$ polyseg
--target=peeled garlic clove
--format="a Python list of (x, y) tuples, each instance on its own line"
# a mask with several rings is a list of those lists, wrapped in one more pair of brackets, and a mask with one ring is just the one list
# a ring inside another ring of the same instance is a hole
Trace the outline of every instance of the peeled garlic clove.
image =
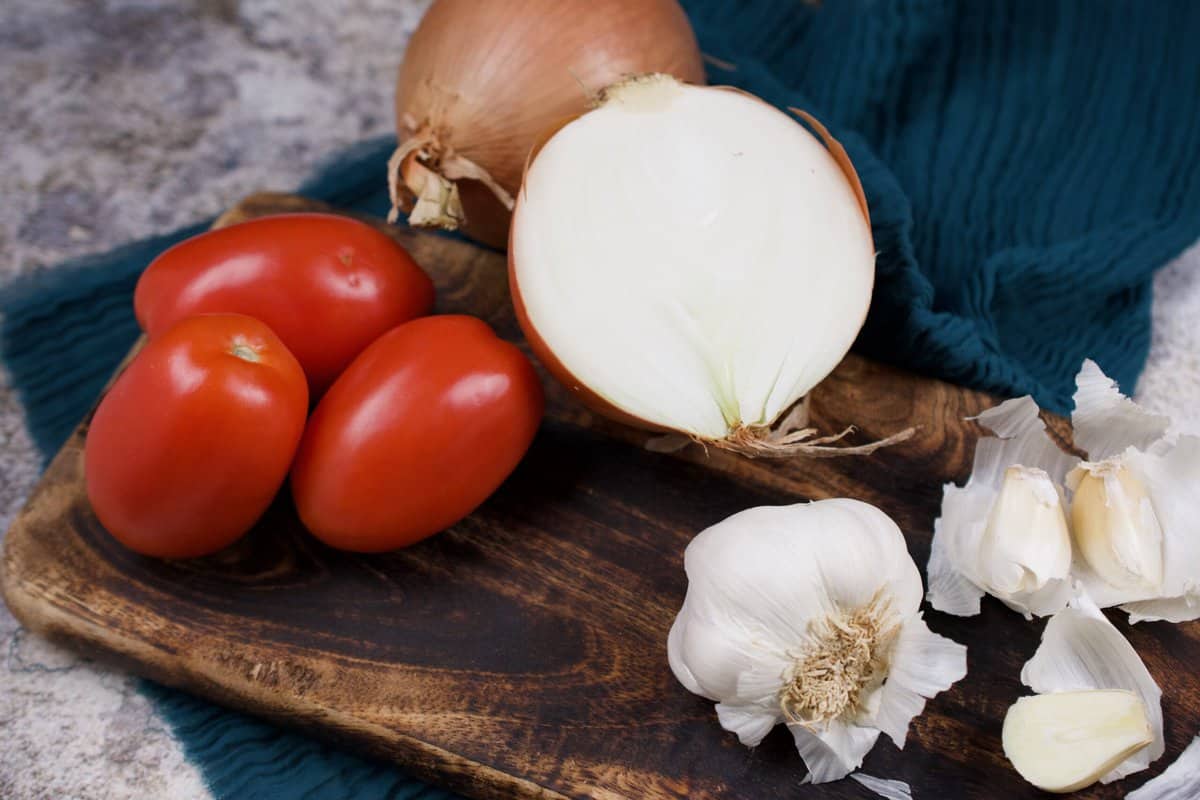
[(1007, 595), (1034, 592), (1046, 585), (1049, 580), (1066, 576), (1071, 562), (1071, 543), (1060, 495), (1047, 473), (1041, 469), (1015, 465), (1006, 469), (1000, 491), (993, 504), (980, 545), (980, 574), (987, 576), (989, 587)]
[(1163, 583), (1163, 534), (1145, 485), (1119, 458), (1097, 464), (1084, 464), (1074, 470), (1068, 480), (1074, 491), (1071, 515), (1076, 544), (1090, 568), (1103, 580), (1115, 589), (1153, 592)]
[(1106, 783), (1144, 770), (1165, 751), (1160, 689), (1134, 648), (1084, 593), (1073, 598), (1069, 606), (1053, 616), (1044, 629), (1040, 646), (1022, 669), (1020, 681), (1041, 695), (1090, 690), (1115, 690), (1132, 692), (1142, 704), (1153, 739), (1148, 746), (1133, 751), (1099, 778)]
[(1094, 783), (1131, 755), (1149, 745), (1154, 740), (1144, 704), (1133, 692), (1118, 690), (1092, 690), (1045, 694), (1020, 698), (1008, 711), (1003, 725), (1002, 740), (1005, 753), (1021, 776), (1039, 788), (1049, 792), (1063, 793), (1077, 790)]
[(593, 410), (623, 423), (669, 433), (750, 455), (829, 454), (831, 441), (789, 415), (798, 402), (844, 358), (866, 317), (874, 279), (875, 250), (864, 195), (844, 150), (814, 122), (815, 136), (794, 118), (755, 97), (731, 88), (685, 85), (666, 75), (643, 75), (606, 88), (594, 109), (563, 124), (535, 149), (515, 204), (509, 257), (514, 310), (533, 351), (551, 373)]

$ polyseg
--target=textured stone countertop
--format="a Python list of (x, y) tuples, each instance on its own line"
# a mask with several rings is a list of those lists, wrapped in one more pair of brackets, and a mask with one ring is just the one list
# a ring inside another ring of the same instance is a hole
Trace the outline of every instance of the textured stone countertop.
[[(324, 156), (353, 141), (392, 130), (391, 85), (406, 42), (427, 0), (4, 0), (0, 32), (0, 286), (15, 276), (213, 215), (255, 189), (293, 189)], [(200, 778), (129, 678), (24, 632), (0, 605), (0, 798), (169, 798), (181, 800), (208, 797)], [(1200, 249), (1195, 248), (1157, 278), (1154, 350), (1138, 394), (1151, 407), (1172, 414), (1182, 429), (1200, 430)], [(8, 525), (36, 480), (39, 461), (24, 430), (19, 403), (0, 375), (0, 532)]]

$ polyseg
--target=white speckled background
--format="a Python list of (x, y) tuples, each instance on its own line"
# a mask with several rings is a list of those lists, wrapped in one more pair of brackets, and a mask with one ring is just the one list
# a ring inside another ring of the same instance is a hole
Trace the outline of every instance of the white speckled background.
[[(428, 0), (4, 0), (0, 23), (0, 286), (15, 276), (211, 216), (253, 190), (294, 188), (323, 156), (361, 138), (391, 131), (391, 84), (406, 41)], [(208, 797), (199, 777), (127, 675), (111, 671), (23, 631), (0, 606), (0, 799), (169, 797), (178, 800)], [(1145, 404), (1172, 415), (1181, 429), (1200, 432), (1200, 248), (1195, 248), (1161, 274), (1155, 283), (1154, 348), (1138, 393)], [(6, 528), (36, 480), (39, 461), (25, 432), (18, 402), (0, 375), (0, 531)]]

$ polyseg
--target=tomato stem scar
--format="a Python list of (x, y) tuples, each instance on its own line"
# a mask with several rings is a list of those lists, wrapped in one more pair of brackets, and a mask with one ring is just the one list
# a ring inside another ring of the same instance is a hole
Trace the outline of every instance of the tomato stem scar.
[(229, 351), (234, 356), (251, 363), (257, 363), (261, 360), (258, 350), (243, 341), (235, 341)]

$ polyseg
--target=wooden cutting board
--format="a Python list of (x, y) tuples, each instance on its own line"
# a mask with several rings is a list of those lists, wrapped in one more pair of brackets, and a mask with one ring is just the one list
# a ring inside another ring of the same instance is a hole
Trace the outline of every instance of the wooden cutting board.
[[(943, 482), (966, 478), (978, 429), (963, 419), (995, 403), (989, 396), (890, 369), (852, 355), (813, 393), (813, 419), (823, 432), (858, 424), (863, 441), (919, 425), (916, 438), (861, 459), (754, 461), (694, 446), (671, 456), (644, 450), (645, 435), (596, 419), (547, 379), (548, 416), (524, 463), (480, 510), (452, 529), (408, 550), (366, 557), (329, 550), (302, 531), (285, 496), (242, 542), (211, 558), (164, 563), (125, 552), (97, 524), (83, 490), (82, 454), (87, 418), (61, 450), (7, 536), (2, 573), (5, 600), (24, 625), (86, 651), (112, 656), (139, 674), (404, 766), (415, 775), (478, 798), (675, 798), (872, 797), (854, 781), (800, 787), (805, 769), (782, 726), (751, 751), (718, 726), (712, 704), (683, 690), (667, 668), (666, 633), (685, 593), (682, 550), (697, 531), (745, 507), (845, 495), (874, 502), (897, 520), (923, 573)], [(999, 737), (1004, 711), (1024, 691), (1019, 669), (1036, 647), (1041, 628), (987, 599), (982, 616), (964, 619), (928, 612), (931, 628), (969, 646), (969, 675), (916, 719), (903, 753), (883, 737), (863, 766), (869, 774), (909, 781), (917, 798), (1031, 798), (1041, 795), (1018, 778), (1002, 755)], [(1120, 623), (1163, 688), (1168, 751), (1153, 769), (1125, 782), (1080, 793), (1091, 798), (1119, 798), (1174, 759), (1200, 726), (1200, 626)], [(432, 274), (439, 289), (439, 311), (475, 313), (514, 341), (520, 336), (508, 303), (504, 257), (461, 242), (382, 225)], [(218, 224), (319, 205), (284, 195), (255, 195), (225, 215)]]

